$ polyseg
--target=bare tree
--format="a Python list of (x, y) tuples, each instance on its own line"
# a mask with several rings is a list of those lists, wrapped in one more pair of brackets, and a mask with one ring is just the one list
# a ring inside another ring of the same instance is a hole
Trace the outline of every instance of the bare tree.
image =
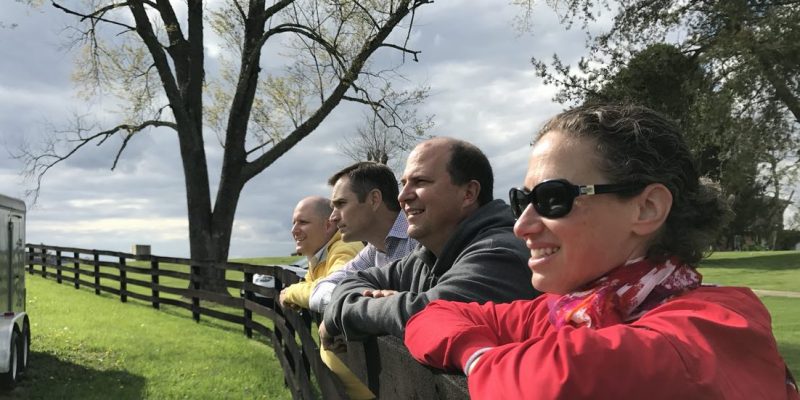
[[(190, 250), (192, 260), (226, 261), (239, 197), (244, 185), (317, 128), (342, 100), (388, 110), (393, 106), (383, 101), (392, 79), (397, 77), (396, 68), (372, 68), (369, 61), (379, 49), (398, 51), (416, 61), (419, 52), (406, 47), (416, 11), (431, 0), (228, 0), (219, 6), (199, 0), (172, 2), (168, 0), (84, 0), (81, 6), (53, 1), (52, 6), (78, 19), (73, 44), (83, 52), (75, 76), (87, 97), (101, 92), (117, 97), (123, 105), (117, 125), (103, 127), (85, 117), (76, 119), (73, 128), (54, 136), (40, 148), (24, 147), (18, 156), (26, 161), (26, 173), (35, 180), (34, 197), (48, 171), (90, 143), (103, 144), (113, 137), (121, 138), (113, 163), (115, 167), (128, 143), (146, 131), (171, 132), (178, 136), (188, 207)], [(218, 188), (213, 203), (204, 144), (204, 129), (214, 129), (224, 148)], [(222, 40), (226, 56), (215, 74), (206, 75), (206, 28), (211, 28)], [(225, 292), (222, 272), (204, 269), (196, 279), (204, 289)], [(285, 63), (283, 70), (265, 70), (266, 61)]]
[(372, 161), (397, 168), (402, 161), (404, 154), (412, 148), (420, 140), (428, 137), (425, 132), (433, 127), (433, 115), (418, 116), (416, 106), (427, 97), (428, 87), (419, 90), (396, 92), (389, 91), (384, 98), (384, 103), (389, 107), (373, 107), (371, 111), (366, 114), (364, 123), (355, 130), (354, 134), (346, 136), (341, 147), (343, 154), (355, 161)]

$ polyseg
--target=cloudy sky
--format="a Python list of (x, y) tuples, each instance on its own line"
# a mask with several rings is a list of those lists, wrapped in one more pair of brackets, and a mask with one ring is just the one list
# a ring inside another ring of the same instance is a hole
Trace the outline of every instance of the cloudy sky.
[[(426, 113), (435, 114), (435, 127), (430, 134), (458, 137), (475, 143), (490, 157), (496, 176), (495, 197), (505, 198), (508, 188), (521, 182), (525, 169), (529, 137), (546, 119), (564, 108), (551, 100), (554, 91), (537, 78), (530, 63), (531, 56), (546, 57), (557, 51), (564, 61), (572, 61), (582, 53), (583, 33), (563, 30), (553, 12), (544, 6), (535, 12), (533, 34), (521, 34), (511, 25), (518, 11), (505, 0), (480, 1), (438, 1), (419, 10), (409, 47), (422, 51), (419, 63), (408, 63), (400, 70), (413, 82), (429, 84), (432, 92), (424, 107)], [(62, 246), (128, 251), (133, 243), (153, 245), (153, 254), (188, 257), (188, 240), (185, 197), (176, 137), (171, 132), (157, 131), (138, 136), (130, 143), (115, 171), (110, 170), (118, 141), (100, 147), (90, 146), (46, 175), (38, 203), (28, 211), (27, 241)], [(7, 0), (0, 2), (0, 146), (6, 149), (0, 157), (0, 193), (20, 198), (31, 184), (20, 177), (22, 165), (9, 155), (24, 141), (33, 143), (67, 124), (73, 114), (96, 113), (109, 106), (109, 99), (87, 104), (78, 98), (70, 78), (76, 54), (65, 51), (65, 29), (75, 19), (47, 5), (35, 10)], [(315, 131), (245, 187), (237, 210), (230, 257), (287, 255), (294, 250), (289, 232), (292, 208), (301, 197), (312, 194), (328, 195), (327, 176), (352, 162), (337, 149), (342, 136), (358, 127), (360, 113), (351, 106), (338, 110)], [(206, 143), (212, 180), (218, 180), (221, 149), (212, 135)]]

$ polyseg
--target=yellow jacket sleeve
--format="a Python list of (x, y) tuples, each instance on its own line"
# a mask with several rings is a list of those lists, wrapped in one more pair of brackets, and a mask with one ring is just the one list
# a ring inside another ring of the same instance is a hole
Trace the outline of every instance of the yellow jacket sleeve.
[(313, 282), (305, 280), (291, 285), (285, 289), (285, 301), (291, 303), (292, 303), (304, 308), (308, 308), (308, 304), (313, 287)]
[(328, 252), (325, 261), (310, 269), (303, 281), (289, 286), (286, 290), (285, 296), (286, 301), (297, 305), (304, 308), (309, 308), (309, 300), (313, 289), (316, 283), (331, 273), (343, 267), (348, 262), (365, 246), (360, 242), (353, 242), (349, 243), (341, 241), (341, 235), (337, 232), (328, 244)]

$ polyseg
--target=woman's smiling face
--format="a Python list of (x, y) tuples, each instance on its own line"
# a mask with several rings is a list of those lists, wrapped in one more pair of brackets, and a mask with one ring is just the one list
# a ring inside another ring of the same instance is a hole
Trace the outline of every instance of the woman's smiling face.
[[(632, 227), (639, 215), (639, 207), (636, 198), (622, 198), (613, 194), (577, 196), (571, 211), (563, 217), (554, 219), (542, 218), (530, 204), (518, 219), (514, 228), (515, 235), (524, 240), (530, 251), (528, 265), (532, 272), (532, 284), (538, 290), (549, 293), (564, 294), (575, 290), (601, 276), (630, 259), (646, 255), (646, 240), (634, 234)], [(553, 179), (565, 179), (576, 185), (614, 184), (600, 170), (601, 161), (594, 140), (575, 138), (553, 130), (544, 135), (533, 145), (524, 187), (529, 190), (542, 181)]]

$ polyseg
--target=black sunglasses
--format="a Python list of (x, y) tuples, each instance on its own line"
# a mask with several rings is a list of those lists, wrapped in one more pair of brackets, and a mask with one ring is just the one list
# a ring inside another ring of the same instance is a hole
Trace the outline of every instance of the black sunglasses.
[(515, 218), (519, 218), (530, 203), (543, 218), (553, 219), (564, 217), (571, 211), (575, 198), (582, 195), (591, 195), (609, 193), (633, 192), (646, 186), (640, 183), (619, 184), (575, 185), (564, 179), (542, 181), (529, 191), (524, 188), (513, 188), (509, 190), (510, 205)]

